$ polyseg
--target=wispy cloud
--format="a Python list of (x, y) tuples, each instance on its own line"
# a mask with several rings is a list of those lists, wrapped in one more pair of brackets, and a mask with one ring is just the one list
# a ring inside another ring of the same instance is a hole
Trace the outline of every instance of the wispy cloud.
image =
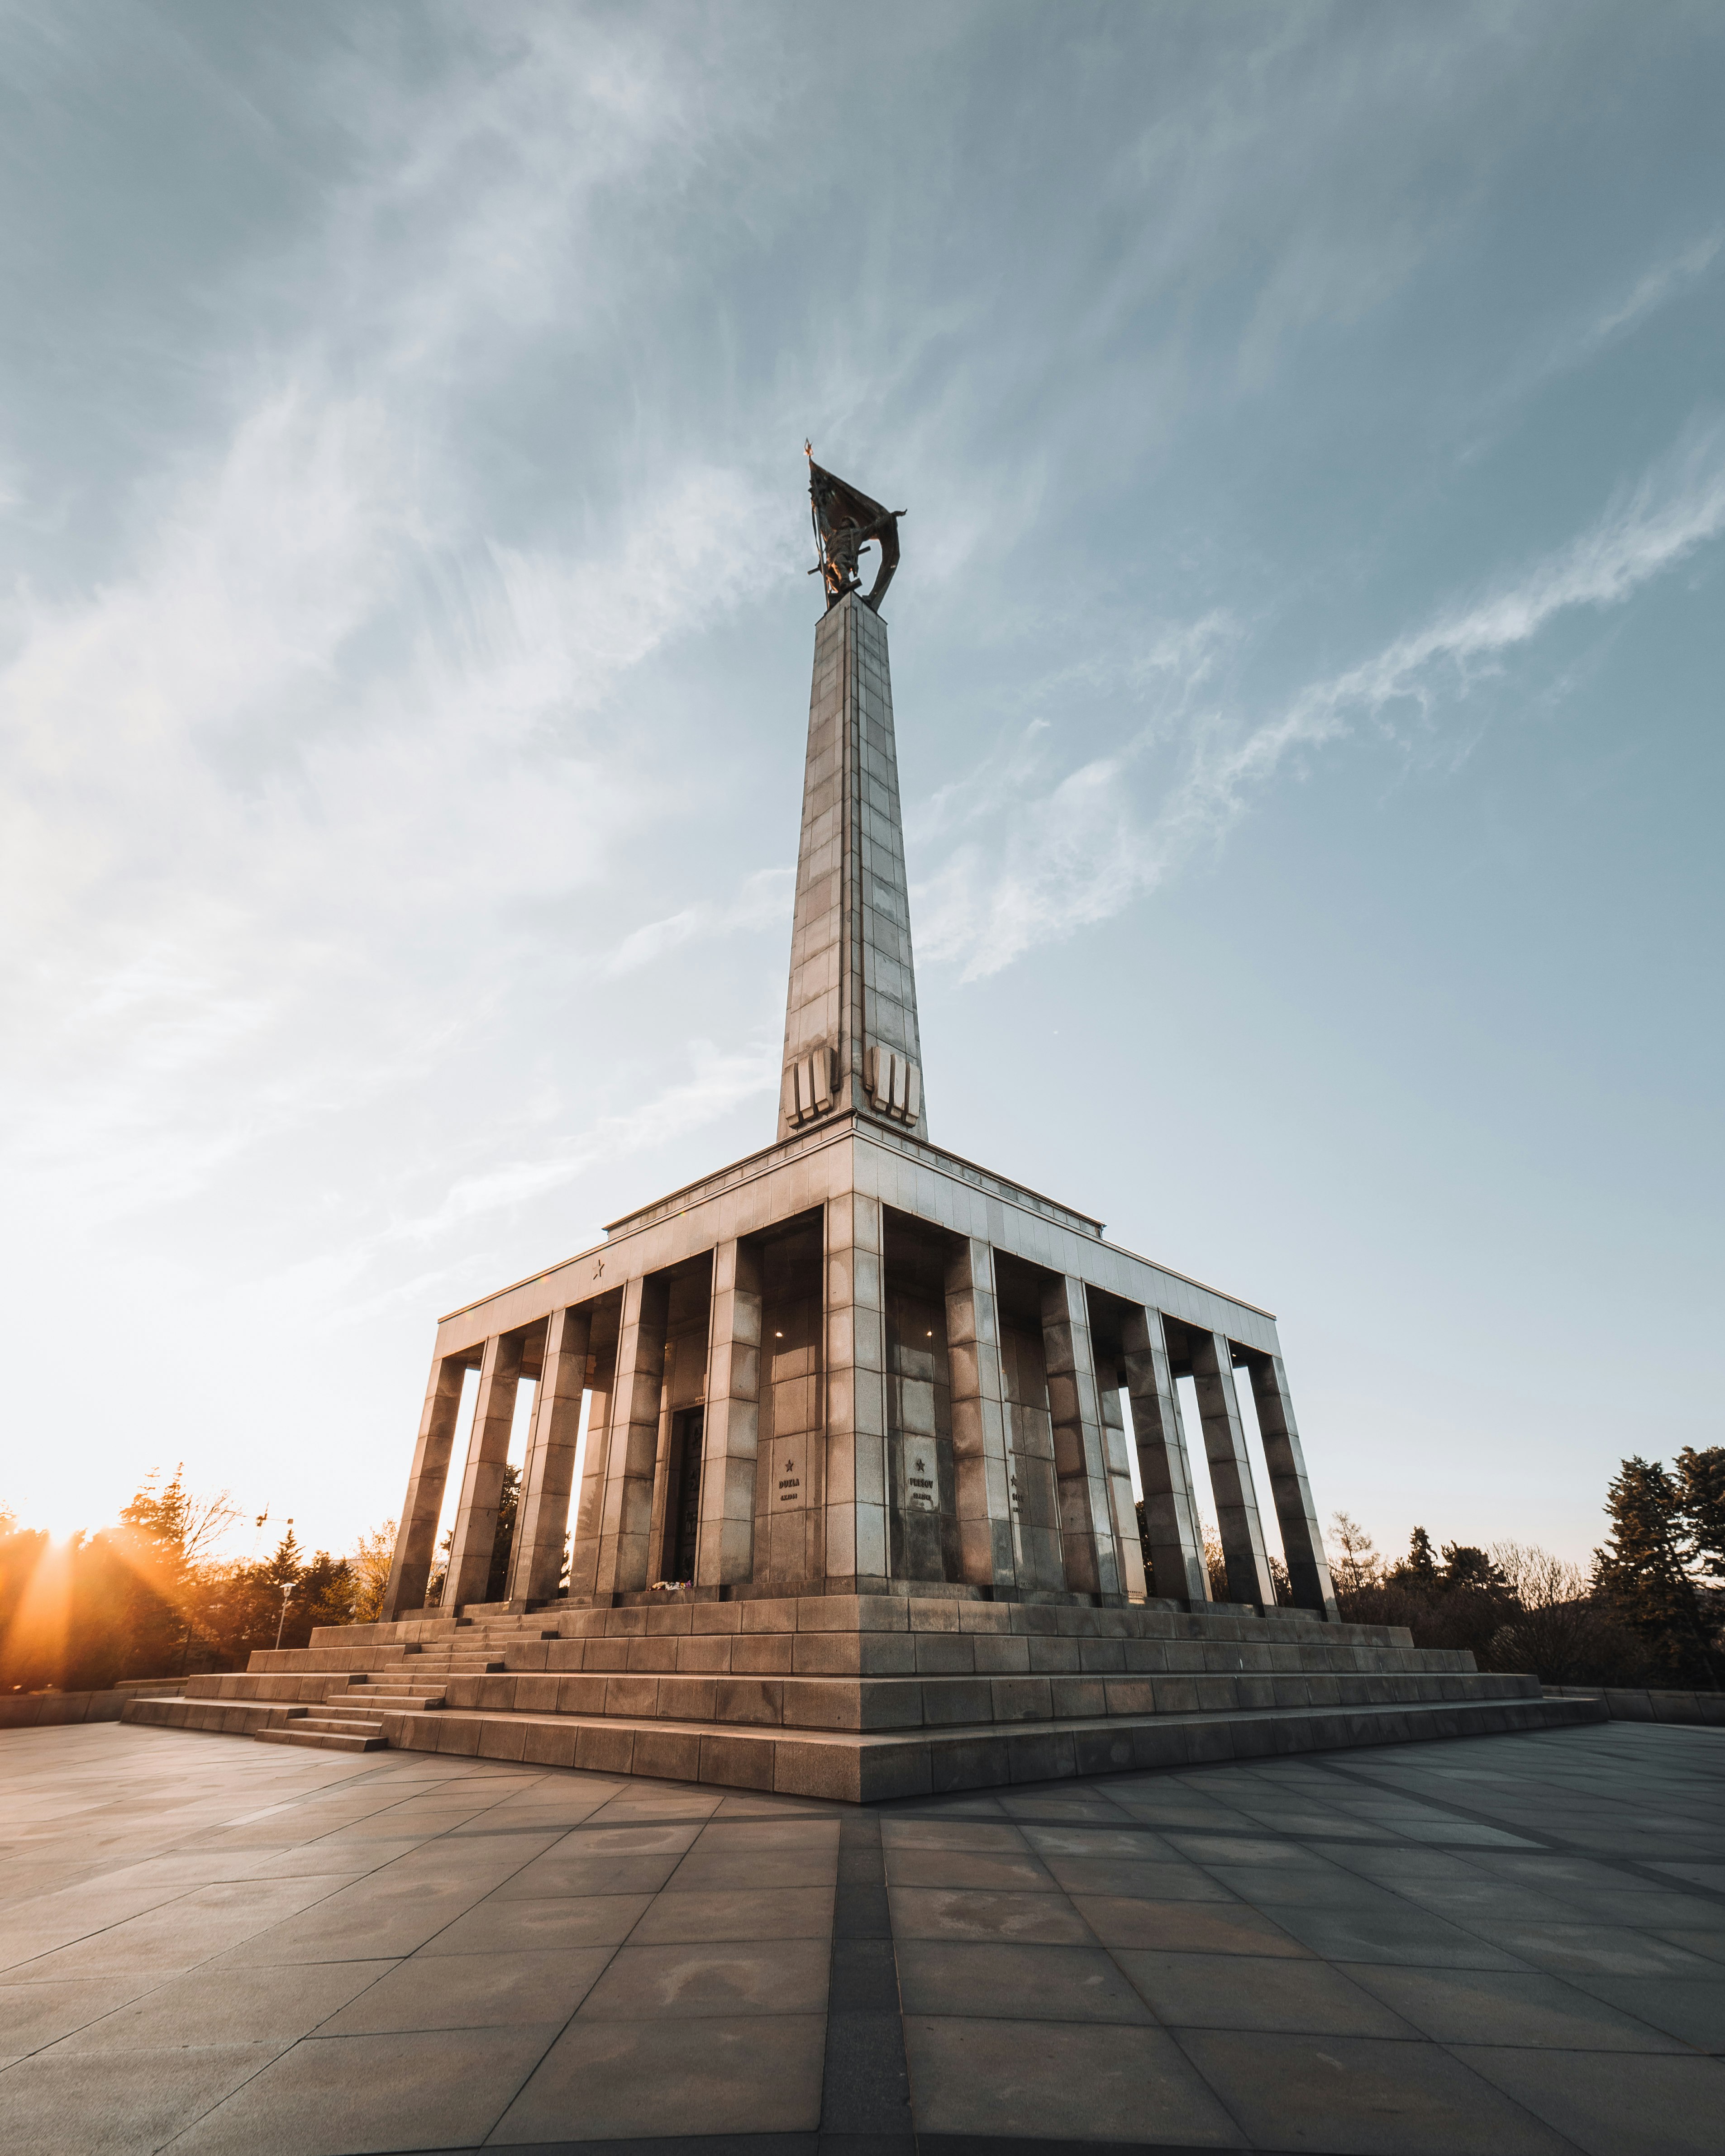
[(483, 1214), (525, 1203), (572, 1181), (600, 1162), (656, 1148), (714, 1122), (744, 1101), (775, 1091), (778, 1076), (777, 1049), (765, 1046), (748, 1052), (721, 1052), (711, 1043), (696, 1042), (686, 1051), (689, 1075), (630, 1110), (605, 1116), (578, 1135), (528, 1159), (503, 1163), (455, 1183), (434, 1212), (391, 1229), (389, 1240), (434, 1239)]
[[(1293, 756), (1340, 742), (1364, 724), (1400, 736), (1413, 724), (1431, 726), (1563, 612), (1613, 606), (1725, 531), (1725, 426), (1698, 428), (1565, 547), (1340, 672), (1309, 685), (1258, 721), (1201, 696), (1213, 670), (1214, 638), (1163, 639), (1172, 687), (1160, 721), (1137, 730), (1117, 750), (1058, 778), (1050, 767), (1052, 734), (1042, 730), (976, 774), (977, 797), (996, 817), (988, 839), (964, 842), (917, 892), (924, 955), (957, 964), (967, 979), (994, 974), (1028, 951), (1113, 915), (1223, 838)], [(1167, 739), (1170, 716), (1185, 722), (1184, 767), (1155, 802), (1142, 803), (1127, 780)], [(942, 803), (931, 828), (949, 824), (952, 810)]]
[(782, 540), (752, 478), (709, 459), (680, 457), (532, 542), (490, 536), (452, 410), (485, 370), (469, 346), (481, 331), (529, 337), (580, 258), (579, 306), (598, 310), (638, 260), (588, 236), (594, 198), (649, 172), (672, 183), (722, 135), (746, 135), (764, 109), (758, 97), (715, 106), (650, 26), (448, 18), (471, 64), (414, 78), (380, 69), (359, 32), (350, 72), (333, 49), (319, 96), (357, 146), (305, 247), (243, 273), (255, 305), (292, 323), (285, 347), (230, 366), (234, 404), (224, 434), (205, 434), (141, 482), (134, 537), (100, 583), (21, 584), (0, 603), (0, 910), (26, 928), (3, 962), (14, 1106), (1, 1142), (13, 1160), (106, 1217), (188, 1197), (266, 1140), (371, 1096), (455, 1045), (495, 997), (496, 960), (519, 942), (518, 916), (588, 888), (666, 796), (645, 752), (609, 716), (620, 685), (667, 644), (748, 603), (776, 574)]
[[(574, 1184), (602, 1164), (652, 1153), (721, 1119), (736, 1107), (776, 1092), (778, 1072), (776, 1044), (729, 1053), (699, 1040), (687, 1044), (682, 1058), (686, 1072), (630, 1108), (600, 1116), (579, 1132), (550, 1138), (530, 1157), (499, 1162), (451, 1183), (435, 1204), (249, 1285), (246, 1297), (300, 1313), (342, 1331), (366, 1323), (409, 1298), (472, 1286), (477, 1275), (470, 1233), (480, 1222), (510, 1213)], [(460, 1262), (417, 1271), (407, 1280), (393, 1276), (395, 1254), (404, 1249), (447, 1247), (458, 1233), (463, 1239)], [(580, 1245), (547, 1251), (545, 1263), (558, 1262)], [(388, 1286), (367, 1291), (382, 1261)], [(598, 1224), (587, 1223), (582, 1240), (590, 1239)]]
[(1725, 232), (1715, 230), (1646, 272), (1621, 300), (1607, 308), (1587, 331), (1582, 342), (1586, 349), (1596, 348), (1612, 340), (1698, 283), (1714, 263), (1725, 243)]
[(1509, 420), (1553, 379), (1585, 367), (1669, 305), (1697, 291), (1725, 249), (1725, 229), (1715, 229), (1661, 257), (1602, 302), (1596, 288), (1566, 311), (1554, 335), (1545, 321), (1506, 370), (1491, 394), (1470, 415), (1470, 424), (1478, 431), (1466, 454), (1470, 462), (1479, 458)]
[[(37, 1082), (8, 1129), (8, 1148), (123, 1210), (193, 1190), (246, 1145), (374, 1090), (447, 1028), (450, 979), (483, 963), (482, 927), (507, 941), (510, 910), (580, 887), (644, 816), (652, 790), (632, 756), (588, 727), (620, 681), (670, 639), (747, 601), (777, 569), (771, 524), (738, 475), (695, 469), (585, 559), (500, 547), (455, 554), (403, 489), (412, 459), (379, 408), (290, 389), (246, 417), (214, 470), (190, 482), (134, 572), (85, 599), (15, 595), (6, 613), (12, 651), (0, 668), (0, 748), (10, 778), (0, 804), (0, 903), (33, 933), (12, 948), (7, 991)], [(612, 963), (621, 973), (668, 943), (761, 918), (775, 881), (769, 873), (731, 906), (640, 932)], [(455, 606), (426, 607), (425, 585), (455, 593)], [(368, 665), (359, 644), (382, 641), (388, 663)], [(41, 1085), (44, 1054), (61, 1065), (61, 1083)], [(285, 1062), (271, 1049), (291, 1029), (300, 1044)]]
[(603, 978), (617, 979), (641, 970), (672, 951), (692, 942), (709, 941), (731, 934), (783, 926), (788, 921), (796, 870), (788, 867), (760, 870), (746, 879), (738, 893), (726, 904), (702, 899), (670, 916), (634, 929), (596, 969)]

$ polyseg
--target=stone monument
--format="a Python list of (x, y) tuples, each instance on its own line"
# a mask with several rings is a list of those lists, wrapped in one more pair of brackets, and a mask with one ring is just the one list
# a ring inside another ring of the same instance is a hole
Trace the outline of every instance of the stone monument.
[[(1528, 1678), (1478, 1676), (1466, 1655), (1414, 1650), (1405, 1631), (1339, 1625), (1273, 1315), (1108, 1241), (1101, 1222), (934, 1143), (925, 1098), (883, 594), (899, 561), (898, 517), (813, 462), (810, 495), (826, 605), (815, 638), (781, 1085), (773, 1142), (609, 1224), (603, 1244), (449, 1314), (439, 1329), (381, 1623), (320, 1634), (308, 1650), (256, 1656), (246, 1674), (192, 1681), (185, 1701), (140, 1702), (135, 1718), (247, 1729), (276, 1740), (413, 1746), (855, 1799), (1408, 1736), (1545, 1725), (1567, 1717)], [(535, 1384), (504, 1600), (487, 1603), (518, 1387)], [(1213, 1600), (1177, 1378), (1190, 1375), (1225, 1570), (1226, 1601)], [(1253, 1400), (1281, 1559), (1279, 1591), (1240, 1405), (1242, 1384)], [(440, 1594), (428, 1606), (452, 1463), (460, 1481)], [(1133, 1503), (1132, 1450), (1144, 1495), (1142, 1538)], [(872, 546), (880, 562), (865, 594), (860, 558)]]

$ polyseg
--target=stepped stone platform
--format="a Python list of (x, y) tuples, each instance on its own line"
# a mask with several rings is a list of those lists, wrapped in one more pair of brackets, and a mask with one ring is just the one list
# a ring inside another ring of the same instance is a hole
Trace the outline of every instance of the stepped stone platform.
[(182, 1698), (132, 1701), (126, 1721), (351, 1751), (398, 1748), (862, 1802), (1094, 1774), (1416, 1739), (1570, 1727), (1604, 1718), (1597, 1701), (1544, 1698), (1532, 1676), (1480, 1673), (1466, 1652), (1416, 1649), (1404, 1628), (1336, 1625), (1300, 1611), (1215, 1605), (1191, 1614), (1168, 1603), (1105, 1608), (1070, 1602), (995, 1602), (947, 1593), (691, 1600), (655, 1596), (629, 1606), (428, 1613), (391, 1624), (320, 1630), (307, 1649), (255, 1653), (247, 1671), (187, 1679)]

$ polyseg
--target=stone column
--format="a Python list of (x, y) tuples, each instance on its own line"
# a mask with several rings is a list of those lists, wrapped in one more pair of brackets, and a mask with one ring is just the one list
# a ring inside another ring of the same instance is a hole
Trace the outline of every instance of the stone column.
[(884, 1293), (880, 1205), (879, 1200), (850, 1192), (829, 1199), (825, 1209), (826, 1440), (824, 1538), (826, 1573), (829, 1578), (886, 1578), (890, 1564), (887, 1513)]
[(1004, 1399), (992, 1249), (986, 1242), (967, 1238), (957, 1245), (946, 1265), (945, 1296), (953, 1452), (962, 1577), (968, 1584), (1011, 1586), (1016, 1580)]
[(465, 1471), (441, 1606), (446, 1610), (485, 1599), (522, 1358), (522, 1341), (519, 1335), (494, 1336), (485, 1342)]
[(1107, 1466), (1107, 1487), (1123, 1592), (1132, 1602), (1143, 1602), (1147, 1593), (1142, 1551), (1132, 1488), (1125, 1422), (1117, 1388), (1105, 1381), (1105, 1373), (1098, 1373), (1098, 1395)]
[(615, 1344), (596, 1355), (587, 1440), (575, 1509), (576, 1519), (572, 1541), (568, 1591), (571, 1599), (589, 1600), (595, 1595), (615, 1389)]
[(1194, 1373), (1227, 1574), (1230, 1601), (1273, 1608), (1276, 1600), (1244, 1431), (1233, 1379), (1230, 1346), (1224, 1337), (1213, 1332), (1194, 1334)]
[(651, 1486), (647, 1571), (647, 1583), (670, 1576), (670, 1560), (666, 1530), (671, 1500), (670, 1471), (675, 1414), (670, 1404), (672, 1390), (671, 1374), (675, 1361), (674, 1346), (665, 1356), (663, 1368), (659, 1421), (655, 1440), (655, 1467)]
[(536, 1395), (521, 1486), (508, 1589), (511, 1600), (552, 1600), (558, 1595), (586, 1379), (592, 1313), (589, 1306), (554, 1311), (548, 1319), (542, 1374)]
[(1151, 1559), (1150, 1593), (1199, 1606), (1209, 1601), (1210, 1593), (1194, 1487), (1178, 1397), (1171, 1374), (1161, 1313), (1153, 1308), (1135, 1307), (1127, 1313), (1122, 1327), (1128, 1392), (1144, 1494), (1145, 1537)]
[(1249, 1358), (1250, 1374), (1294, 1604), (1321, 1612), (1329, 1621), (1338, 1621), (1338, 1611), (1309, 1485), (1281, 1358), (1255, 1353)]
[(391, 1568), (379, 1614), (379, 1621), (388, 1622), (424, 1607), (457, 1423), (466, 1363), (454, 1358), (434, 1359)]
[(1124, 1593), (1108, 1492), (1107, 1462), (1101, 1419), (1083, 1283), (1070, 1276), (1051, 1280), (1041, 1292), (1041, 1317), (1055, 1450), (1066, 1587), (1070, 1590), (1115, 1595)]
[(696, 1583), (706, 1586), (747, 1582), (752, 1576), (755, 1486), (759, 1433), (762, 1313), (761, 1262), (757, 1250), (733, 1239), (715, 1249), (710, 1322)]
[(595, 1588), (601, 1599), (613, 1594), (644, 1591), (648, 1587), (653, 1490), (660, 1428), (669, 1296), (667, 1282), (650, 1277), (630, 1280), (624, 1291)]

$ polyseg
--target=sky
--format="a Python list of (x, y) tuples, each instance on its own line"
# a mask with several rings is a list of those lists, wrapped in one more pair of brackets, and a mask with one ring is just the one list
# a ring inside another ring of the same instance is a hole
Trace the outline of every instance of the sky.
[(1276, 1312), (1316, 1498), (1378, 1539), (1532, 1543), (1584, 1560), (1618, 1460), (1721, 1441), (1720, 854), (1725, 570), (1725, 14), (1708, 4), (1202, 5), (881, 0), (871, 7), (0, 3), (0, 1173), (6, 1383), (0, 1502), (56, 1533), (105, 1524), (152, 1468), (234, 1501), (334, 1550), (399, 1507), (438, 1315), (597, 1241), (606, 1221), (773, 1138), (816, 586), (802, 449), (906, 516), (889, 620), (932, 1137), (1106, 1221), (1111, 1240)]

